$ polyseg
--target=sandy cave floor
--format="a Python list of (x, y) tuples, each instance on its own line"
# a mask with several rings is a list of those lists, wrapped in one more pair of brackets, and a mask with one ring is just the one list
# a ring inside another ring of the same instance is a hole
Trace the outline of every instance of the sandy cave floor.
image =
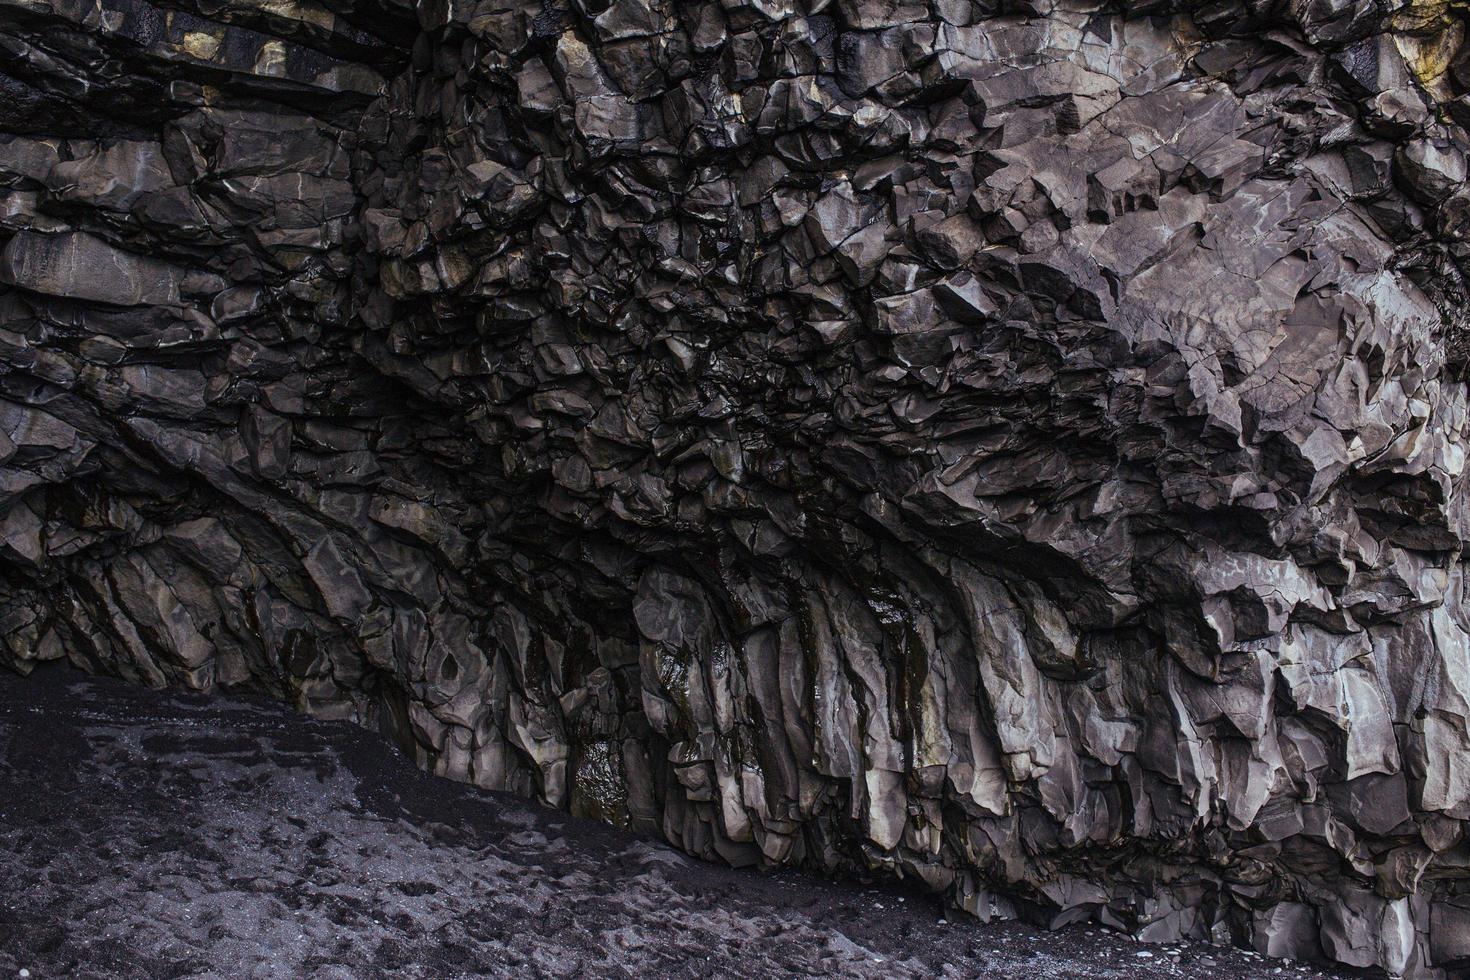
[(946, 919), (937, 899), (900, 889), (833, 882), (794, 872), (739, 871), (692, 860), (662, 844), (515, 799), (424, 775), (378, 736), (347, 724), (315, 721), (253, 696), (161, 693), (52, 666), (23, 679), (0, 671), (0, 977), (251, 977), (392, 978), (509, 977), (758, 977), (1127, 978), (1315, 978), (1346, 975), (1196, 943), (1152, 947), (1087, 926), (1047, 932), (1019, 924)]

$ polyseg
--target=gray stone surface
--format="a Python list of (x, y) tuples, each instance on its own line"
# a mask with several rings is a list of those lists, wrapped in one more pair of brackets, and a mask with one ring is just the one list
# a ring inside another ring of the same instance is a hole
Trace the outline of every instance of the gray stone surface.
[(0, 661), (21, 670), (54, 658), (156, 685), (253, 685), (310, 712), (390, 730), (426, 769), (638, 829), (732, 865), (788, 864), (917, 880), (975, 915), (1095, 920), (1155, 940), (1207, 938), (1429, 978), (1466, 970), (1461, 910), (1470, 900), (1470, 601), (1461, 553), (1466, 531), (1465, 159), (1470, 77), (1460, 8), (1427, 3), (1133, 4), (856, 0), (286, 3), (0, 0)]

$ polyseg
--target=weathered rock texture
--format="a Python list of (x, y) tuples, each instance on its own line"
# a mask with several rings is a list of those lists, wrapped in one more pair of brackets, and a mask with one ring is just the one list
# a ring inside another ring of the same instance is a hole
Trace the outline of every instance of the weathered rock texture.
[(436, 771), (655, 832), (707, 858), (883, 871), (944, 889), (971, 912), (1097, 918), (1153, 938), (1202, 936), (1430, 977), (1470, 965), (1470, 586), (1459, 557), (1467, 531), (1463, 284), (1469, 68), (1456, 6), (1316, 0), (1090, 6), (1080, 0), (545, 0), (362, 0), (0, 0), (0, 509), (4, 663), (61, 658), (150, 683), (254, 684), (315, 713), (382, 725)]

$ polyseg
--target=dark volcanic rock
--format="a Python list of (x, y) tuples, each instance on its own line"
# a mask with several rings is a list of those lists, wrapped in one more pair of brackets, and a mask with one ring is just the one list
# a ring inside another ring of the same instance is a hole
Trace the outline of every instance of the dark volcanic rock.
[(314, 713), (380, 727), (434, 771), (660, 835), (705, 858), (881, 873), (923, 883), (974, 914), (1099, 921), (1151, 938), (1200, 937), (1433, 978), (1466, 969), (1470, 896), (1470, 599), (1460, 557), (1466, 529), (1465, 130), (1470, 101), (1460, 8), (1426, 3), (1138, 4), (831, 0), (322, 3), (0, 0), (0, 663), (59, 659), (153, 684), (253, 685)]

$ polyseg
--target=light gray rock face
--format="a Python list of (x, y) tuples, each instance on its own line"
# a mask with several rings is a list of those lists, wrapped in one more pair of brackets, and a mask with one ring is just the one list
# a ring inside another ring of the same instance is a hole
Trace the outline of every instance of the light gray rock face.
[(919, 879), (975, 914), (1099, 920), (1152, 939), (1203, 937), (1429, 978), (1470, 970), (1470, 584), (1466, 577), (1466, 160), (1470, 78), (1459, 7), (1344, 2), (1093, 6), (1079, 0), (805, 0), (295, 3), (0, 2), (0, 621), (10, 667), (58, 658), (154, 684), (253, 684), (315, 713), (383, 727), (432, 770), (662, 835), (692, 853), (737, 864), (786, 863)]

